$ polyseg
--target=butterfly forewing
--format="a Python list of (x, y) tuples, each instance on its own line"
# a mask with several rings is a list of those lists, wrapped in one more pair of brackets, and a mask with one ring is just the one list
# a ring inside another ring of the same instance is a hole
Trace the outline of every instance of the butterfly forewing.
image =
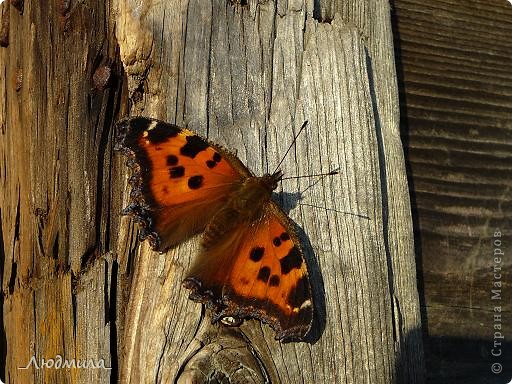
[(134, 117), (118, 122), (119, 138), (116, 148), (124, 151), (132, 159), (131, 163), (134, 174), (131, 179), (132, 187), (132, 204), (125, 210), (143, 223), (142, 237), (149, 237), (155, 249), (164, 250), (185, 240), (196, 233), (201, 232), (208, 222), (226, 201), (242, 180), (251, 174), (236, 158), (220, 147), (214, 145), (189, 130), (157, 120), (143, 117)]

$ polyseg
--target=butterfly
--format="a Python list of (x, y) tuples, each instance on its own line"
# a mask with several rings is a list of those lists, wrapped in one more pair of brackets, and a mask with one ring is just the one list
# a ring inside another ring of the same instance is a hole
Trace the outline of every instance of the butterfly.
[(212, 312), (212, 323), (220, 321), (227, 325), (239, 325), (244, 319), (254, 318), (270, 325), (276, 332), (276, 340), (302, 340), (311, 329), (313, 317), (313, 302), (307, 267), (298, 237), (289, 218), (271, 197), (283, 176), (281, 171), (257, 177), (234, 155), (222, 147), (203, 138), (191, 130), (151, 118), (141, 117), (130, 117), (117, 122), (118, 137), (115, 148), (123, 152), (128, 158), (127, 164), (132, 170), (130, 204), (122, 211), (140, 223), (140, 240), (148, 239), (152, 249), (163, 252), (202, 232), (201, 250), (182, 284), (190, 290), (190, 299), (205, 304)]

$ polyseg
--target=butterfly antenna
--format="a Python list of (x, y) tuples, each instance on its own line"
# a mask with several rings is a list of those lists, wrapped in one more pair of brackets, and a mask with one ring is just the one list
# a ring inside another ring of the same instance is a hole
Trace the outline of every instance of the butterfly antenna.
[(337, 170), (334, 170), (327, 173), (323, 173), (317, 174), (307, 175), (293, 176), (289, 177), (281, 178), (281, 180), (294, 179), (302, 178), (319, 177), (327, 176), (331, 175), (335, 175), (341, 173)]
[(311, 204), (304, 203), (300, 203), (296, 205), (309, 207), (316, 208), (320, 209), (348, 215), (368, 220), (370, 220), (369, 216), (366, 215), (349, 212), (339, 210), (332, 208), (323, 207)]
[(289, 152), (294, 145), (297, 139), (300, 134), (304, 129), (308, 123), (307, 119), (302, 125), (299, 131), (294, 137), (291, 143), (281, 160), (278, 164), (274, 171), (272, 173), (273, 175), (277, 171), (283, 162)]
[(327, 173), (323, 173), (310, 175), (292, 176), (290, 177), (282, 178), (281, 181), (285, 179), (307, 178), (314, 177), (321, 177), (318, 179), (313, 183), (308, 186), (302, 193), (304, 193), (314, 186), (323, 179), (323, 177), (327, 176), (336, 175), (340, 173), (338, 168)]

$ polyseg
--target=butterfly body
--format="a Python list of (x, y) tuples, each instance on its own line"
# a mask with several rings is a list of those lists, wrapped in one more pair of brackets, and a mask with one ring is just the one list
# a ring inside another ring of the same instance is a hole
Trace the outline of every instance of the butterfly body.
[(268, 174), (260, 177), (256, 176), (249, 176), (242, 181), (239, 188), (235, 188), (230, 198), (224, 207), (217, 212), (206, 227), (203, 234), (202, 245), (206, 250), (213, 244), (219, 241), (225, 234), (230, 232), (238, 225), (247, 225), (258, 221), (265, 207), (271, 200), (272, 191), (277, 188), (277, 185), (283, 174), (279, 171), (272, 175)]
[(313, 313), (311, 290), (303, 254), (291, 221), (272, 199), (272, 194), (282, 177), (281, 171), (255, 177), (236, 156), (187, 129), (153, 119), (141, 117), (133, 117), (118, 122), (119, 137), (116, 147), (127, 155), (133, 172), (130, 182), (132, 186), (131, 203), (124, 211), (141, 223), (141, 239), (148, 238), (154, 250), (164, 251), (179, 244), (194, 235), (202, 232), (201, 250), (184, 282), (184, 286), (191, 290), (190, 298), (207, 305), (213, 312), (212, 320), (237, 325), (245, 318), (256, 318), (271, 325), (277, 333), (276, 339), (302, 339), (311, 328)]
[(233, 208), (237, 210), (241, 214), (250, 218), (254, 218), (262, 211), (264, 207), (271, 199), (272, 191), (277, 188), (277, 184), (280, 180), (282, 176), (282, 172), (277, 172), (273, 175), (267, 174), (261, 177), (249, 177), (245, 179), (240, 189), (233, 197), (232, 202)]

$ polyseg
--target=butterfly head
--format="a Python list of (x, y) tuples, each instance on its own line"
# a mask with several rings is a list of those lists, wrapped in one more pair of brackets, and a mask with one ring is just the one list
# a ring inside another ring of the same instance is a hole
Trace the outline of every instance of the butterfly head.
[(264, 184), (268, 187), (269, 191), (270, 192), (274, 191), (277, 187), (279, 182), (281, 181), (283, 177), (283, 172), (280, 170), (278, 170), (272, 174), (266, 174), (261, 178)]

